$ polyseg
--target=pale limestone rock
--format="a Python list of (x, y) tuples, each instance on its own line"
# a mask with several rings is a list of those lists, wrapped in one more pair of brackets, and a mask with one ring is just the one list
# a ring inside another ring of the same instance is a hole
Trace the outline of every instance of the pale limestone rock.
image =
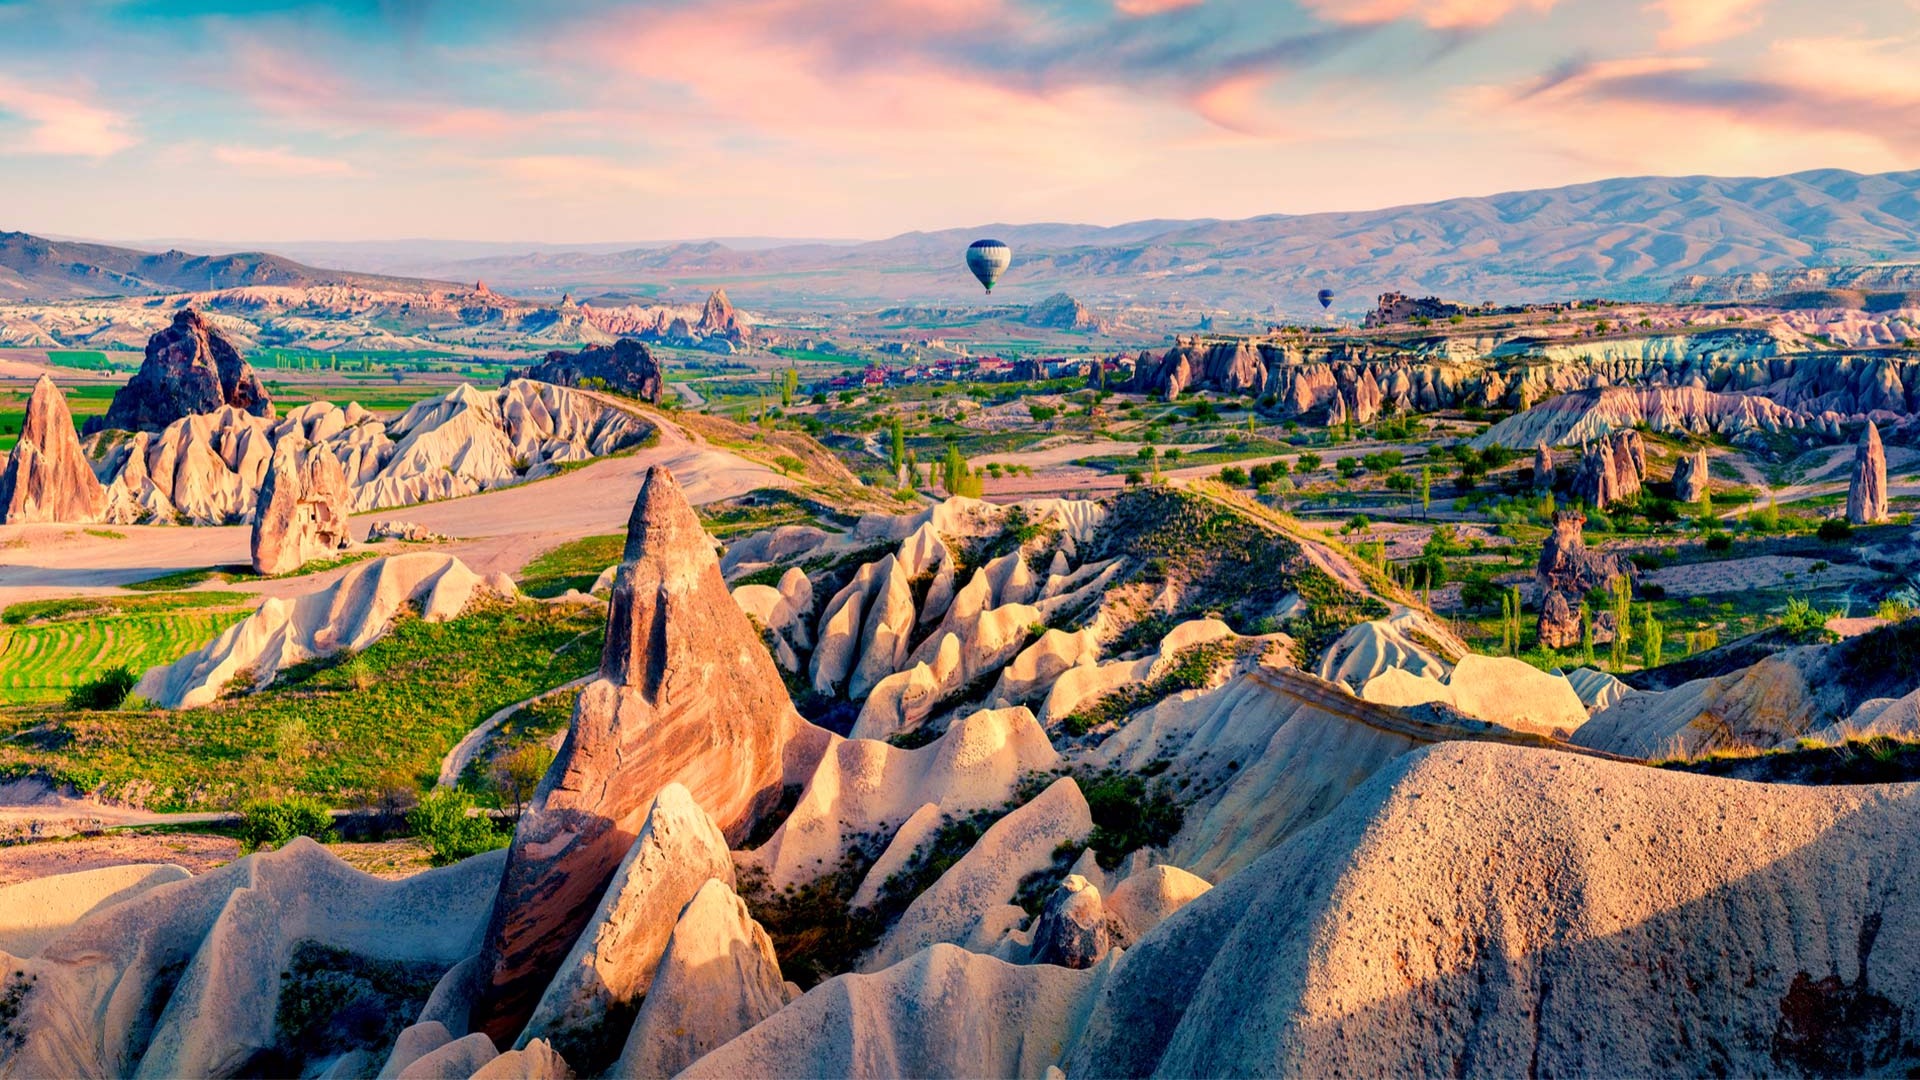
[(704, 885), (679, 915), (651, 986), (612, 1074), (621, 1077), (641, 1078), (670, 1077), (784, 1007), (785, 989), (772, 942), (731, 887), (715, 879)]

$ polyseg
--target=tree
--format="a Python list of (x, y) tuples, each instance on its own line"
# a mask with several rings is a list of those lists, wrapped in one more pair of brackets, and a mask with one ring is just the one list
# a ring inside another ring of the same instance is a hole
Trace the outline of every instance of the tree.
[(1652, 604), (1645, 604), (1643, 608), (1643, 621), (1641, 649), (1644, 666), (1648, 668), (1658, 667), (1662, 664), (1663, 641), (1663, 627), (1656, 617)]
[(1519, 656), (1520, 649), (1523, 602), (1519, 588), (1515, 586), (1502, 596), (1503, 651), (1509, 656)]
[(908, 459), (906, 448), (903, 423), (897, 415), (891, 418), (889, 422), (890, 446), (890, 463), (896, 472)]
[(944, 485), (949, 494), (978, 498), (983, 492), (983, 483), (979, 476), (971, 472), (957, 446), (950, 444), (945, 462)]
[(796, 367), (791, 365), (783, 374), (781, 384), (781, 398), (783, 407), (791, 407), (795, 395), (798, 389), (799, 377)]
[(1428, 515), (1430, 508), (1432, 475), (1430, 466), (1422, 464), (1419, 484), (1420, 500), (1423, 517)]
[(1579, 616), (1581, 631), (1581, 642), (1584, 666), (1592, 667), (1596, 665), (1594, 650), (1594, 637), (1591, 612), (1587, 603), (1583, 600), (1579, 606)]
[(1632, 589), (1630, 580), (1623, 574), (1614, 578), (1611, 584), (1611, 610), (1614, 617), (1614, 634), (1610, 659), (1615, 673), (1624, 671), (1627, 663)]
[(536, 741), (524, 744), (494, 760), (489, 771), (489, 779), (502, 807), (510, 812), (512, 819), (517, 822), (555, 758), (555, 753), (544, 742)]

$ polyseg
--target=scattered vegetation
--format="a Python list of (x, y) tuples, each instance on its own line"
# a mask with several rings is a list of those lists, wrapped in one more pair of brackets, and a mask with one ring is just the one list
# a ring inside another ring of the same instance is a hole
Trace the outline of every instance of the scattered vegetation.
[(317, 799), (300, 795), (293, 795), (280, 800), (262, 800), (248, 803), (242, 808), (239, 835), (242, 854), (249, 853), (266, 848), (279, 848), (297, 837), (305, 836), (322, 843), (332, 843), (337, 839), (331, 813)]
[(438, 789), (424, 796), (407, 815), (408, 826), (427, 845), (433, 866), (450, 865), (473, 855), (505, 846), (511, 839), (511, 832), (500, 832), (491, 816), (480, 810), (470, 794), (456, 789)]

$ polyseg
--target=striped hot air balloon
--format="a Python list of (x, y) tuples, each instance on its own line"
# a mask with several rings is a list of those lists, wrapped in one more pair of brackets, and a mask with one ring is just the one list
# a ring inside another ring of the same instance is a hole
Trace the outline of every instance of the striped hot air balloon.
[(966, 265), (990, 294), (995, 283), (1011, 263), (1011, 249), (1002, 241), (991, 239), (981, 239), (972, 243), (966, 251)]

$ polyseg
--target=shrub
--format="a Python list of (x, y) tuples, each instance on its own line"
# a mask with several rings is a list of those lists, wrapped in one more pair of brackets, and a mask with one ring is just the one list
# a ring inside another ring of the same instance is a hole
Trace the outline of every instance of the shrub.
[(1794, 597), (1789, 599), (1780, 620), (1780, 628), (1796, 639), (1810, 639), (1827, 640), (1833, 636), (1824, 624), (1836, 613), (1820, 611), (1805, 597)]
[(1236, 487), (1245, 486), (1248, 481), (1248, 475), (1245, 470), (1237, 466), (1226, 466), (1221, 469), (1218, 475), (1221, 482), (1230, 486)]
[(1852, 532), (1852, 525), (1843, 518), (1831, 518), (1822, 521), (1817, 530), (1818, 538), (1823, 541), (1832, 542), (1839, 542), (1848, 539)]
[(474, 800), (466, 793), (451, 789), (439, 789), (427, 795), (407, 815), (408, 825), (430, 848), (430, 860), (434, 866), (449, 865), (471, 856), (504, 846), (509, 842), (511, 836), (499, 832), (490, 818), (482, 814), (469, 814), (474, 808)]
[(249, 853), (265, 847), (277, 848), (302, 835), (323, 843), (335, 841), (331, 815), (326, 807), (317, 800), (307, 796), (294, 795), (278, 801), (257, 801), (246, 804), (241, 813), (240, 841), (242, 854)]
[(1730, 551), (1732, 546), (1732, 538), (1730, 534), (1724, 532), (1716, 531), (1708, 534), (1704, 543), (1705, 549), (1710, 552), (1722, 553)]
[(110, 710), (119, 708), (127, 698), (137, 681), (136, 677), (127, 666), (119, 666), (106, 671), (95, 678), (71, 689), (67, 701), (67, 707), (77, 709)]
[(1087, 844), (1094, 850), (1098, 864), (1109, 870), (1116, 869), (1127, 854), (1143, 846), (1165, 846), (1179, 830), (1183, 822), (1183, 809), (1168, 794), (1163, 783), (1149, 784), (1137, 774), (1107, 773), (1081, 781), (1094, 825)]

